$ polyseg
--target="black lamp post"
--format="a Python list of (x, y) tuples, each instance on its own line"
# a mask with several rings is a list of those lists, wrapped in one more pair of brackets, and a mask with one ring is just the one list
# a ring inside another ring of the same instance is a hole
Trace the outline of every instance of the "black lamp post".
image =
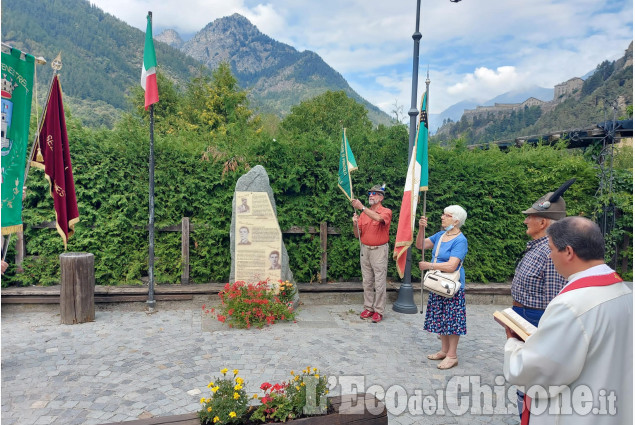
[[(419, 30), (421, 0), (417, 0), (416, 25), (415, 31), (412, 36), (414, 41), (413, 64), (412, 93), (411, 91), (411, 107), (407, 114), (410, 116), (409, 139), (409, 153), (408, 158), (411, 158), (415, 137), (417, 130), (416, 123), (416, 119), (419, 112), (417, 108), (417, 91), (418, 75), (419, 53), (419, 44), (422, 36)], [(417, 313), (417, 307), (414, 301), (414, 295), (411, 280), (412, 254), (410, 246), (406, 254), (406, 262), (404, 270), (404, 278), (399, 290), (397, 301), (393, 305), (393, 310), (400, 313), (413, 314)], [(449, 0), (455, 4), (462, 0)]]

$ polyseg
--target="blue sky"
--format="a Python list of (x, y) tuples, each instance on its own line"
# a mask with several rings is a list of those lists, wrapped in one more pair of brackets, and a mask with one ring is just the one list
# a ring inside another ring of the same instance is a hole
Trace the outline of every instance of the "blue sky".
[[(463, 0), (457, 4), (446, 0), (421, 0), (419, 79), (417, 100), (425, 88), (425, 71), (430, 68), (430, 113), (437, 113), (462, 100), (485, 101), (510, 90), (518, 90), (534, 85), (549, 87), (592, 70), (604, 60), (613, 60), (620, 57), (633, 39), (633, 0)], [(407, 111), (410, 107), (413, 59), (413, 33), (415, 29), (416, 0), (322, 0), (318, 1), (298, 0), (164, 0), (90, 0), (93, 4), (133, 26), (145, 31), (145, 15), (152, 9), (155, 35), (170, 27), (187, 39), (215, 19), (237, 13), (244, 15), (264, 33), (299, 50), (313, 50), (341, 74), (358, 93), (390, 114), (397, 104)]]

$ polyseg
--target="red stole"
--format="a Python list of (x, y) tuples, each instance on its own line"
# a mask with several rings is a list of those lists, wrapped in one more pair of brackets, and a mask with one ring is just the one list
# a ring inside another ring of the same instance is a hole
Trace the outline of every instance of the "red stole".
[[(559, 295), (560, 295), (573, 290), (590, 287), (595, 287), (608, 286), (622, 281), (622, 278), (616, 273), (614, 272), (609, 274), (597, 276), (589, 276), (581, 278), (566, 286), (560, 291)], [(529, 425), (530, 412), (531, 398), (524, 394), (524, 402), (521, 420), (521, 425)]]
[(561, 290), (559, 294), (562, 294), (572, 290), (584, 288), (597, 286), (598, 287), (611, 285), (622, 281), (622, 278), (616, 273), (614, 272), (606, 275), (594, 276), (590, 276), (581, 278), (566, 286)]

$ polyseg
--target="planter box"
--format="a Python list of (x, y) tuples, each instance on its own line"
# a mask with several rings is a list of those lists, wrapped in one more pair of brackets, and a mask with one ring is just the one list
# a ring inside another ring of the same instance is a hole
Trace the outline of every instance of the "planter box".
[[(360, 394), (355, 397), (348, 395), (332, 397), (328, 398), (335, 410), (335, 413), (308, 417), (291, 420), (284, 423), (290, 425), (388, 425), (387, 412), (384, 403), (376, 399), (373, 395), (367, 394)], [(113, 425), (117, 424), (134, 425), (201, 425), (196, 413), (162, 417), (156, 417), (147, 419), (105, 424), (102, 425)]]

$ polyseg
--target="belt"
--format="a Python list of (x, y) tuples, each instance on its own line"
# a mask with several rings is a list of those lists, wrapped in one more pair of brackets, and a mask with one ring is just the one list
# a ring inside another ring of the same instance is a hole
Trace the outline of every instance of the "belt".
[(522, 304), (514, 300), (512, 304), (513, 304), (513, 306), (521, 308), (535, 310), (544, 311), (544, 309), (529, 307), (525, 306)]
[(362, 245), (370, 250), (375, 250), (388, 244), (386, 243), (383, 244), (375, 246), (365, 245), (367, 244), (362, 244)]

